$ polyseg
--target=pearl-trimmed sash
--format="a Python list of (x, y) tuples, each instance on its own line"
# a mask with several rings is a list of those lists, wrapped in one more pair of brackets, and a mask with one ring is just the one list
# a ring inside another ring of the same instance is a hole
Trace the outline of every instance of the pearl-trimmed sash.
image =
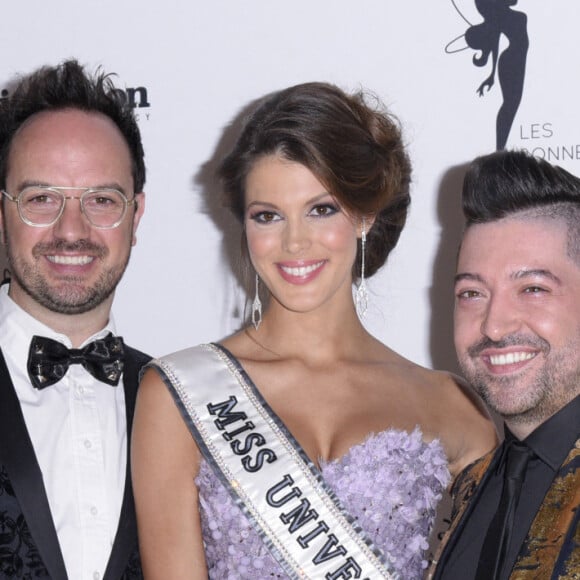
[(393, 571), (388, 559), (341, 508), (337, 499), (324, 482), (319, 471), (307, 457), (296, 441), (263, 399), (237, 360), (224, 348), (215, 344), (207, 344), (187, 349), (150, 362), (156, 368), (169, 388), (201, 452), (254, 526), (274, 557), (292, 579), (309, 578), (335, 580), (350, 578), (398, 580), (399, 576)]

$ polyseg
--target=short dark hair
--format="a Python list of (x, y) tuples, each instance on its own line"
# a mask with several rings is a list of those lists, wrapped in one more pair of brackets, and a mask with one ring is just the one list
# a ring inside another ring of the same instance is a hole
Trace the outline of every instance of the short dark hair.
[(462, 206), (467, 228), (475, 224), (487, 223), (509, 217), (558, 219), (566, 223), (568, 234), (568, 254), (574, 260), (580, 263), (580, 179), (561, 167), (552, 164), (521, 150), (505, 150), (478, 157), (470, 165), (464, 179), (462, 195)]
[(144, 159), (144, 152), (139, 129), (135, 116), (122, 90), (115, 88), (110, 75), (98, 70), (93, 77), (88, 75), (78, 61), (72, 59), (55, 66), (44, 66), (19, 80), (8, 97), (0, 100), (0, 187), (5, 188), (8, 169), (8, 162), (11, 144), (16, 133), (27, 119), (40, 112), (70, 109), (77, 109), (91, 113), (99, 113), (110, 118), (119, 129), (128, 145), (132, 162), (132, 175), (136, 194), (143, 190), (146, 173)]
[[(411, 166), (403, 144), (399, 122), (386, 111), (378, 99), (362, 92), (350, 96), (332, 84), (314, 82), (297, 85), (267, 96), (259, 102), (257, 107), (248, 119), (237, 142), (218, 170), (229, 206), (242, 222), (245, 210), (245, 191), (246, 179), (254, 164), (262, 157), (274, 154), (307, 167), (347, 211), (357, 215), (374, 217), (374, 223), (367, 235), (365, 274), (372, 275), (381, 267), (396, 244), (405, 223), (410, 199), (409, 193)], [(360, 256), (355, 262), (353, 274), (360, 278)]]

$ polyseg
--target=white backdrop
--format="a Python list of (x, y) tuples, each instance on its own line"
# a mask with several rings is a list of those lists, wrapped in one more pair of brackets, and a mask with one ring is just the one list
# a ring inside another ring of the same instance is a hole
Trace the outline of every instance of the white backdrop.
[[(400, 353), (426, 366), (455, 369), (451, 332), (453, 270), (460, 225), (458, 197), (463, 165), (473, 157), (496, 148), (496, 116), (503, 99), (499, 81), (481, 98), (475, 91), (491, 71), (492, 64), (479, 68), (472, 64), (473, 50), (465, 47), (464, 30), (484, 20), (472, 0), (291, 0), (214, 0), (210, 1), (144, 0), (59, 0), (55, 2), (25, 1), (4, 3), (0, 36), (0, 88), (6, 90), (16, 74), (74, 56), (93, 70), (97, 65), (117, 74), (120, 86), (144, 91), (134, 93), (137, 107), (147, 156), (147, 207), (129, 269), (117, 293), (114, 311), (119, 330), (132, 345), (157, 356), (202, 341), (215, 340), (239, 327), (244, 298), (230, 267), (239, 252), (239, 232), (225, 211), (218, 208), (218, 192), (210, 174), (233, 137), (242, 112), (261, 95), (295, 83), (316, 80), (333, 82), (348, 90), (366, 87), (377, 93), (402, 121), (414, 167), (413, 200), (408, 224), (386, 267), (371, 280), (372, 301), (365, 323), (373, 333)], [(508, 11), (498, 52), (506, 57), (522, 46), (520, 39), (509, 26), (514, 12), (526, 14), (529, 41), (523, 95), (507, 144), (530, 149), (580, 174), (579, 79), (577, 31), (580, 12), (579, 0), (521, 0)], [(517, 71), (508, 70), (506, 85)]]

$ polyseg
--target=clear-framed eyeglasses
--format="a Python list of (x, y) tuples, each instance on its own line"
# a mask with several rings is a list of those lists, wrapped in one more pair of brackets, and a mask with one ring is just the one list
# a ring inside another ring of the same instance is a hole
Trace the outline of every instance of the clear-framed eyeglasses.
[[(121, 191), (111, 188), (98, 188), (64, 187), (35, 185), (25, 187), (15, 197), (4, 191), (0, 192), (9, 200), (16, 203), (19, 215), (23, 222), (33, 227), (47, 227), (56, 223), (63, 214), (66, 201), (76, 199), (80, 201), (81, 211), (92, 226), (99, 229), (112, 229), (118, 227), (122, 222), (127, 212), (128, 206), (135, 203), (135, 198), (129, 200)], [(80, 195), (64, 195), (69, 191), (81, 191)]]

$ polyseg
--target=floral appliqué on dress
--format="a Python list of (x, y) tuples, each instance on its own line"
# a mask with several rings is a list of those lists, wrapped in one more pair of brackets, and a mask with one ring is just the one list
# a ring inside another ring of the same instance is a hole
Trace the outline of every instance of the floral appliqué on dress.
[[(321, 473), (327, 484), (337, 496), (344, 508), (377, 546), (390, 555), (393, 566), (404, 580), (419, 580), (427, 566), (426, 553), (429, 535), (434, 520), (436, 507), (450, 479), (446, 456), (439, 441), (423, 442), (421, 430), (417, 428), (411, 433), (398, 430), (389, 430), (369, 436), (364, 442), (351, 448), (347, 454), (334, 461), (321, 463)], [(196, 482), (198, 486), (202, 526), (209, 576), (213, 580), (255, 580), (288, 577), (270, 554), (257, 533), (204, 459)]]

